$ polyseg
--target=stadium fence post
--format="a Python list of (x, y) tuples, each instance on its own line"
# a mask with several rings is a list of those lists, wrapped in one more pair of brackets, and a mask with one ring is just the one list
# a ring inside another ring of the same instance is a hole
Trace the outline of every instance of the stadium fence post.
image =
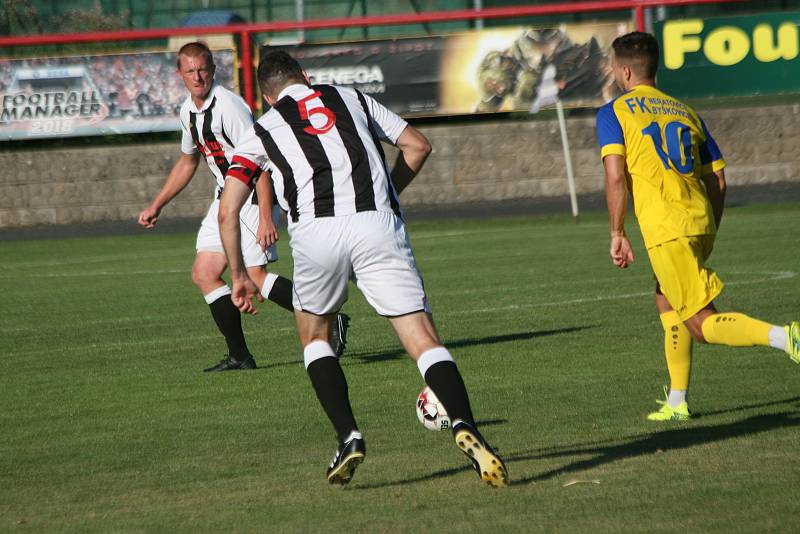
[(645, 16), (645, 10), (644, 6), (635, 6), (634, 9), (635, 22), (635, 26), (637, 31), (642, 32), (646, 31)]
[(560, 99), (556, 99), (556, 107), (561, 138), (564, 155), (566, 173), (572, 211), (573, 216), (577, 219), (579, 214), (574, 177), (571, 158), (571, 154), (566, 127), (566, 123), (562, 104)]
[(240, 34), (241, 60), (242, 75), (243, 97), (254, 113), (257, 108), (257, 103), (254, 99), (253, 74), (253, 62), (252, 47), (251, 32), (247, 30), (243, 30)]

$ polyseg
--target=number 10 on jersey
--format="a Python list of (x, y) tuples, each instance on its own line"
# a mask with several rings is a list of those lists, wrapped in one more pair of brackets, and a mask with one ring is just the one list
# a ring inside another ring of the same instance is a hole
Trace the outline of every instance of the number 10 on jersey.
[(652, 140), (656, 151), (665, 169), (669, 171), (671, 162), (676, 170), (683, 174), (690, 174), (694, 169), (694, 161), (692, 153), (692, 143), (691, 130), (689, 126), (678, 121), (668, 122), (664, 128), (663, 137), (666, 141), (666, 154), (664, 150), (664, 144), (662, 140), (662, 131), (658, 122), (653, 121), (647, 127), (642, 130), (642, 134), (649, 136)]

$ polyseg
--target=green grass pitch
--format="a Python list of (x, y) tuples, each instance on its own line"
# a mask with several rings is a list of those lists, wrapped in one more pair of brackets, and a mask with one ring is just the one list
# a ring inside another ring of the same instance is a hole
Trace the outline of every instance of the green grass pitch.
[[(189, 280), (195, 236), (142, 231), (142, 235), (3, 242), (0, 266), (0, 401), (0, 532), (532, 532), (796, 531), (800, 502), (800, 368), (777, 350), (696, 346), (690, 404), (698, 418), (686, 423), (660, 424), (644, 420), (667, 381), (660, 324), (652, 300), (653, 283), (645, 253), (633, 222), (636, 265), (623, 272), (610, 265), (606, 216), (593, 213), (575, 224), (567, 216), (410, 223), (410, 234), (441, 335), (458, 362), (484, 433), (507, 461), (513, 486), (499, 492), (483, 485), (446, 433), (428, 432), (415, 420), (414, 401), (423, 384), (415, 365), (403, 354), (387, 322), (374, 314), (354, 287), (344, 309), (352, 318), (348, 350), (342, 360), (357, 418), (368, 443), (367, 459), (345, 490), (328, 486), (323, 475), (335, 447), (334, 435), (309, 385), (290, 315), (272, 304), (261, 304), (260, 315), (243, 320), (259, 371), (208, 375), (199, 371), (222, 356), (225, 348), (202, 299)], [(797, 232), (800, 204), (739, 207), (727, 211), (711, 263), (728, 286), (717, 305), (781, 324), (800, 317), (800, 268)], [(288, 238), (283, 234), (275, 272), (292, 274)]]

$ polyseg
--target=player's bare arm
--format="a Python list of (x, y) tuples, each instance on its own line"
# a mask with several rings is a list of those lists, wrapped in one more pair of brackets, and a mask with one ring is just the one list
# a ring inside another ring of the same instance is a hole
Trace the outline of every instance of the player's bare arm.
[(257, 232), (257, 240), (262, 250), (266, 250), (270, 246), (279, 240), (279, 236), (272, 217), (273, 195), (273, 190), (269, 174), (262, 172), (255, 182), (255, 189), (258, 201), (259, 221)]
[(724, 204), (726, 188), (726, 182), (724, 168), (717, 171), (704, 175), (701, 179), (705, 186), (713, 212), (717, 229), (719, 229), (724, 209)]
[(391, 179), (398, 194), (400, 194), (410, 183), (422, 167), (432, 149), (429, 141), (423, 134), (411, 126), (407, 126), (400, 135), (395, 143), (400, 152), (391, 173)]
[(154, 228), (161, 210), (161, 209), (183, 190), (191, 180), (197, 168), (199, 161), (199, 154), (182, 154), (171, 170), (162, 188), (150, 205), (139, 214), (138, 223), (145, 228)]
[(233, 303), (241, 312), (255, 315), (257, 311), (252, 302), (254, 296), (263, 301), (258, 288), (249, 276), (242, 255), (239, 216), (242, 207), (249, 197), (250, 189), (247, 185), (235, 179), (226, 179), (225, 186), (220, 201), (218, 218), (220, 234), (227, 259), (233, 285), (231, 297)]
[(631, 245), (625, 233), (624, 223), (627, 206), (627, 189), (624, 157), (617, 155), (607, 155), (603, 160), (606, 185), (606, 196), (610, 226), (610, 255), (615, 266), (622, 268), (627, 268), (628, 264), (634, 262), (634, 257)]

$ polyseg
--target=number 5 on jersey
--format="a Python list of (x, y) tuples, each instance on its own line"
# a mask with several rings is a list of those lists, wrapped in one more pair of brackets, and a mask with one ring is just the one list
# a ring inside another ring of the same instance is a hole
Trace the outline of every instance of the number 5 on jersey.
[(319, 135), (327, 132), (336, 124), (336, 118), (334, 112), (320, 104), (318, 107), (309, 108), (309, 101), (321, 96), (320, 91), (315, 92), (297, 101), (297, 103), (301, 119), (311, 121), (311, 117), (315, 115), (323, 115), (326, 121), (319, 129), (312, 124), (303, 128), (305, 132), (312, 135)]

